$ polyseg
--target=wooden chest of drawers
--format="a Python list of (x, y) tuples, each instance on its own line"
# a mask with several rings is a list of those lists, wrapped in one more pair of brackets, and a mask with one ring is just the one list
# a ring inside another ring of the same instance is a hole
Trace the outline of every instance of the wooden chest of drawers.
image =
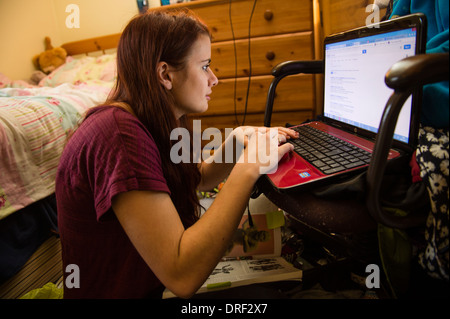
[[(212, 43), (212, 69), (219, 79), (219, 83), (213, 90), (208, 111), (193, 118), (202, 120), (202, 128), (215, 127), (222, 130), (242, 125), (263, 125), (265, 105), (268, 89), (273, 77), (270, 75), (272, 68), (281, 62), (289, 60), (310, 60), (315, 58), (313, 12), (313, 0), (203, 0), (169, 6), (166, 9), (188, 7), (199, 15), (211, 29), (213, 38)], [(277, 88), (272, 124), (284, 126), (286, 122), (299, 123), (314, 116), (315, 102), (315, 81), (312, 75), (300, 75), (283, 79)]]

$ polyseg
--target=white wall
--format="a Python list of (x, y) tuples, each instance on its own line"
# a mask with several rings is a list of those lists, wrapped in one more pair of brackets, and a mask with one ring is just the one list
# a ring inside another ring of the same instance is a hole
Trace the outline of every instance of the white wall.
[[(51, 38), (53, 46), (58, 46), (64, 43), (108, 34), (119, 33), (131, 18), (138, 13), (136, 0), (19, 0), (0, 0), (0, 72), (12, 79), (28, 79), (34, 70), (32, 62), (32, 57), (44, 50), (44, 39), (47, 35)], [(77, 4), (80, 10), (80, 28), (67, 28), (66, 19), (69, 14), (65, 11), (68, 4)]]
[[(65, 43), (93, 37), (121, 32), (131, 18), (138, 13), (138, 9), (136, 0), (53, 0), (54, 6), (56, 13), (57, 25), (61, 36), (61, 40)], [(66, 7), (70, 4), (77, 4), (79, 8), (80, 18), (80, 28), (68, 28), (66, 25), (66, 18), (71, 14), (66, 12)]]
[(28, 78), (33, 70), (33, 66), (31, 60), (34, 55), (44, 50), (44, 37), (49, 36), (56, 45), (60, 40), (59, 33), (57, 30), (56, 19), (53, 4), (53, 0), (21, 0), (23, 1), (0, 0), (0, 72), (13, 79), (24, 79)]

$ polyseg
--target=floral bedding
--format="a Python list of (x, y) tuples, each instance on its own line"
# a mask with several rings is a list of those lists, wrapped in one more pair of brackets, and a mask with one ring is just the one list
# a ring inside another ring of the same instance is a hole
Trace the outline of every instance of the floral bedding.
[(24, 81), (12, 81), (0, 74), (0, 220), (18, 210), (54, 193), (56, 171), (60, 155), (64, 146), (68, 135), (89, 108), (105, 101), (113, 85), (115, 77), (115, 53), (98, 57), (84, 57), (80, 59), (67, 58), (66, 63), (41, 80), (40, 85), (31, 85)]

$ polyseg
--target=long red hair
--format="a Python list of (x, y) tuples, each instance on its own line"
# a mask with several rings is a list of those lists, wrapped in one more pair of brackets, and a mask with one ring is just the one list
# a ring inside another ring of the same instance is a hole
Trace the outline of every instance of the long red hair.
[(174, 68), (181, 69), (185, 66), (186, 58), (192, 46), (201, 34), (211, 37), (208, 27), (203, 23), (190, 11), (185, 9), (181, 11), (150, 10), (146, 13), (133, 18), (125, 28), (119, 42), (117, 52), (117, 79), (114, 88), (105, 104), (118, 103), (126, 103), (153, 136), (161, 155), (163, 171), (171, 193), (172, 200), (186, 228), (191, 225), (198, 219), (199, 203), (196, 190), (201, 178), (197, 165), (191, 159), (190, 163), (173, 164), (170, 157), (170, 149), (177, 141), (170, 141), (170, 132), (179, 126), (188, 129), (192, 139), (192, 128), (186, 116), (177, 119), (174, 115), (175, 102), (171, 92), (165, 89), (158, 79), (157, 74), (157, 66), (159, 62), (164, 61)]

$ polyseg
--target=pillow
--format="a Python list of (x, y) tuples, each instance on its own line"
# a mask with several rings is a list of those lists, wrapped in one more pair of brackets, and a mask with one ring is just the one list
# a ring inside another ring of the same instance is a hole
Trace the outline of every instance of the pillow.
[(54, 87), (66, 83), (77, 84), (91, 80), (114, 81), (116, 77), (116, 53), (111, 54), (107, 54), (97, 57), (86, 56), (80, 59), (76, 59), (70, 56), (66, 58), (66, 63), (61, 66), (40, 81), (39, 86), (47, 86)]
[(12, 80), (5, 75), (1, 73), (0, 74), (0, 88), (29, 88), (36, 87), (31, 84), (23, 80)]

